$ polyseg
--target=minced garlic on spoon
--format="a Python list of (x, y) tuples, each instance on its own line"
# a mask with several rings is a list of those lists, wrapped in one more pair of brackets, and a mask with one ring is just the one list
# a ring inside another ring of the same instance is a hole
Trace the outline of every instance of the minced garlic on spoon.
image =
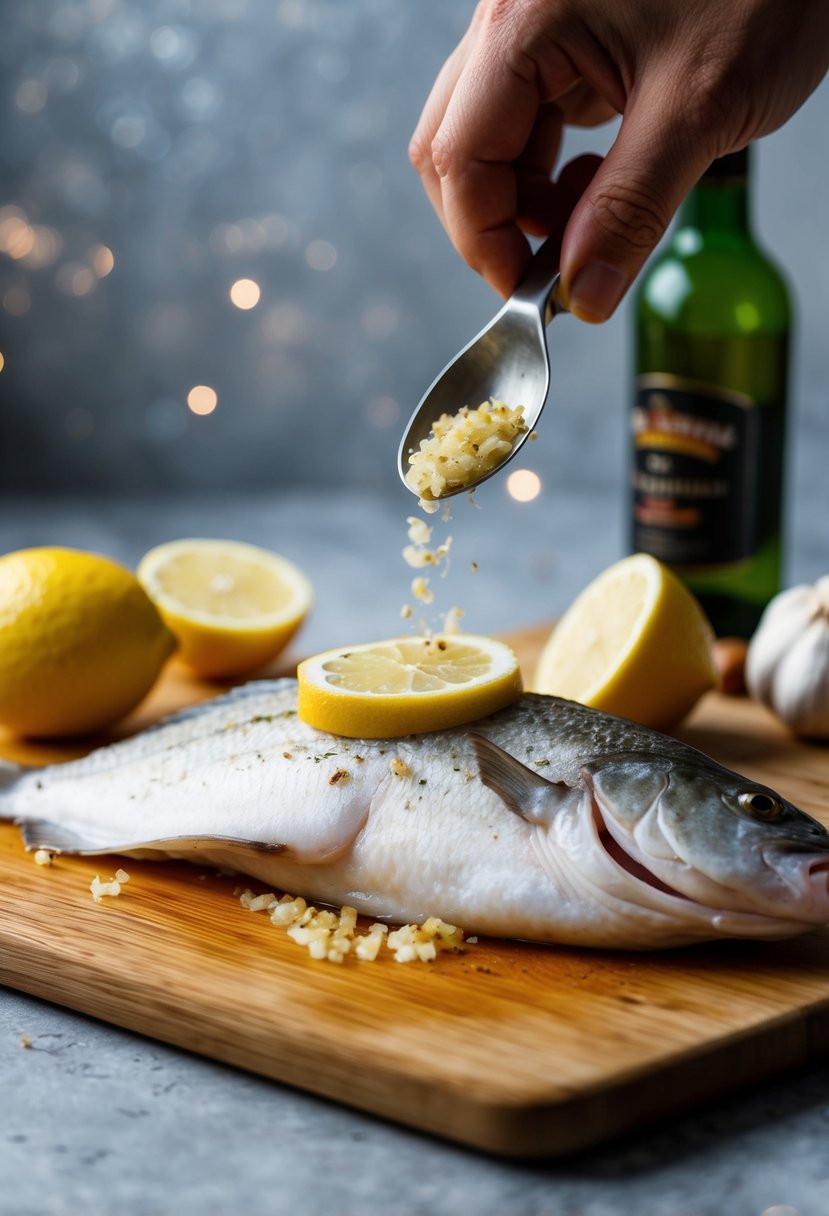
[(444, 414), (434, 423), (431, 436), (421, 442), (418, 449), (409, 455), (410, 468), (404, 480), (410, 489), (419, 495), (421, 507), (428, 513), (436, 512), (440, 498), (478, 481), (501, 464), (510, 454), (518, 438), (528, 430), (524, 417), (524, 408), (521, 404), (513, 408), (502, 402), (492, 400), (472, 409), (465, 405), (455, 416)]

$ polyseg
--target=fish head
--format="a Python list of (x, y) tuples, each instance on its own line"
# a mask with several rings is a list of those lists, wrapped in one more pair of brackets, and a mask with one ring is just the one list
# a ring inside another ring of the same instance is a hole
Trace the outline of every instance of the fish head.
[(592, 811), (598, 838), (614, 861), (638, 881), (711, 910), (809, 924), (829, 924), (829, 830), (767, 786), (741, 776), (701, 756), (679, 759), (626, 753), (584, 768), (581, 773), (592, 794)]

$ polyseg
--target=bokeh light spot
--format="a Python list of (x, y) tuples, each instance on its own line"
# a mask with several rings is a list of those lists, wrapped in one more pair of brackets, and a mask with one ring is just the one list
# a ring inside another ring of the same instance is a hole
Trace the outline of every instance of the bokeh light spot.
[(337, 252), (335, 248), (330, 242), (323, 240), (313, 240), (308, 245), (305, 251), (305, 260), (312, 269), (319, 271), (327, 271), (333, 268), (337, 260)]
[(400, 418), (400, 406), (395, 399), (387, 395), (381, 395), (371, 398), (366, 407), (366, 412), (369, 422), (380, 428), (388, 428), (396, 424)]
[(25, 219), (12, 215), (0, 223), (0, 249), (16, 260), (22, 259), (29, 254), (35, 244), (35, 233)]
[(187, 405), (192, 413), (201, 416), (209, 415), (215, 410), (218, 400), (217, 394), (212, 387), (205, 385), (195, 385), (190, 390), (187, 396)]
[(48, 89), (42, 81), (31, 79), (22, 82), (17, 89), (15, 95), (15, 103), (18, 109), (29, 114), (37, 114), (45, 107), (48, 97)]
[(55, 277), (57, 288), (65, 295), (78, 298), (88, 295), (93, 291), (97, 283), (97, 278), (95, 274), (90, 268), (79, 263), (67, 262), (59, 268)]
[(388, 337), (397, 330), (399, 323), (399, 316), (397, 310), (391, 303), (379, 303), (371, 305), (365, 309), (362, 315), (362, 327), (368, 338), (381, 339)]
[(96, 275), (100, 278), (105, 277), (111, 273), (115, 265), (115, 261), (113, 253), (111, 249), (104, 245), (98, 245), (92, 247), (88, 252), (87, 256)]
[(508, 493), (516, 502), (529, 502), (536, 498), (541, 490), (541, 480), (536, 473), (528, 469), (517, 469), (507, 476), (506, 488)]
[(254, 280), (244, 278), (234, 282), (230, 289), (229, 295), (232, 302), (236, 307), (242, 310), (249, 310), (255, 307), (260, 300), (261, 292), (259, 285)]
[(60, 235), (55, 229), (45, 226), (37, 225), (32, 227), (31, 231), (33, 238), (31, 248), (20, 260), (26, 268), (37, 269), (50, 265), (57, 259), (62, 249), (63, 243)]
[(233, 224), (220, 224), (211, 232), (208, 242), (210, 249), (217, 254), (234, 253), (239, 252), (244, 244), (244, 237), (240, 228)]

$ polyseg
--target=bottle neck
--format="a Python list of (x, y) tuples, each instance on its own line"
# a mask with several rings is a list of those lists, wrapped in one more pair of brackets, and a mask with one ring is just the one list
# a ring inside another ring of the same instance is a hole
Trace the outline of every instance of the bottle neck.
[(691, 227), (703, 231), (716, 231), (748, 235), (750, 231), (748, 200), (748, 180), (744, 177), (726, 181), (703, 178), (686, 198), (680, 210), (679, 221), (681, 227)]

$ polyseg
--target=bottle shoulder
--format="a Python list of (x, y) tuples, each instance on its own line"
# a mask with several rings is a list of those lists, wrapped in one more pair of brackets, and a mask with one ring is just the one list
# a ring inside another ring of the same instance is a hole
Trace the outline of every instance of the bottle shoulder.
[(766, 252), (747, 234), (720, 233), (704, 234), (694, 230), (680, 229), (646, 270), (637, 292), (637, 307), (640, 318), (662, 319), (667, 323), (699, 330), (721, 329), (739, 333), (759, 333), (778, 332), (788, 328), (791, 320), (791, 299), (785, 276)]

